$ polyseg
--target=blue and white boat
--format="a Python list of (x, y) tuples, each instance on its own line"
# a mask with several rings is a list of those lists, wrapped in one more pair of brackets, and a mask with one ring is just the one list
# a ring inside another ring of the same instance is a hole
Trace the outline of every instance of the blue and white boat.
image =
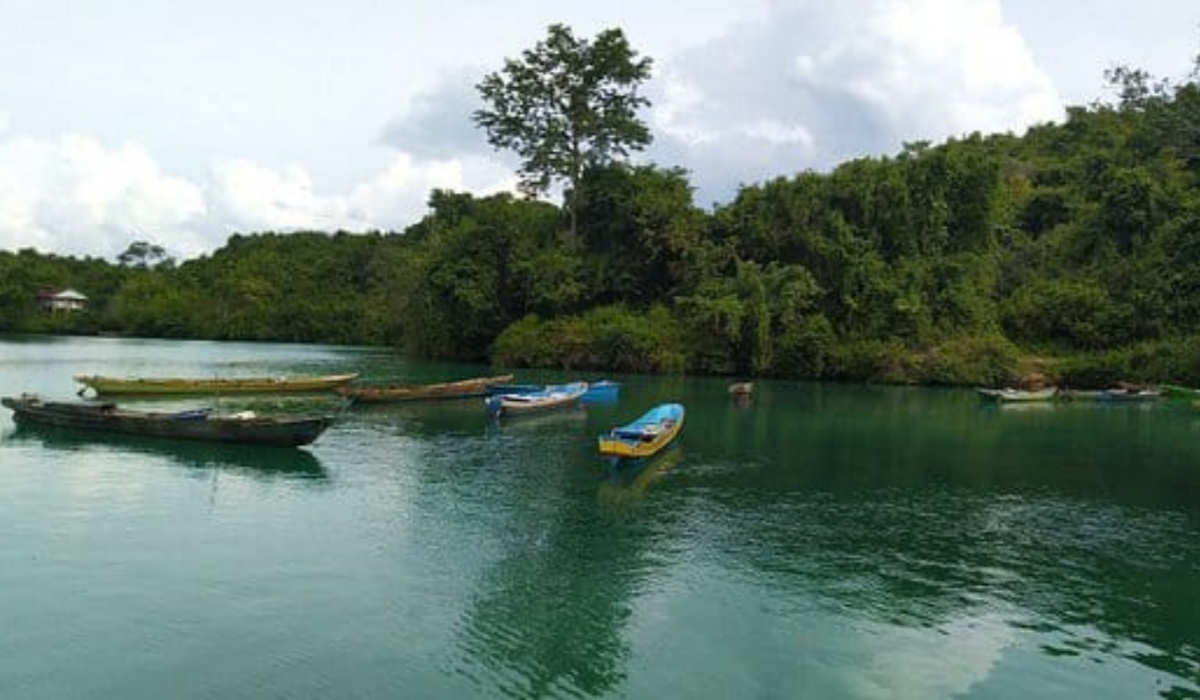
[[(588, 383), (588, 388), (581, 398), (581, 403), (588, 404), (615, 404), (619, 396), (620, 384), (614, 381), (603, 379)], [(520, 384), (498, 384), (487, 388), (487, 395), (490, 397), (494, 396), (520, 394), (534, 394), (542, 392), (555, 385), (550, 385), (527, 383)]]
[(498, 416), (527, 414), (578, 405), (588, 388), (588, 382), (573, 382), (568, 384), (547, 385), (540, 390), (518, 393), (496, 394), (485, 399), (485, 407), (489, 414)]

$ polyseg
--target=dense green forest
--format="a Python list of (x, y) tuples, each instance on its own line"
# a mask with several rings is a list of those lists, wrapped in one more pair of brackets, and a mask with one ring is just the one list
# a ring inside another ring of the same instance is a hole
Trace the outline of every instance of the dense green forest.
[[(362, 234), (313, 232), (234, 235), (214, 254), (180, 263), (130, 254), (113, 263), (33, 251), (0, 252), (0, 331), (104, 333), (167, 337), (394, 345), (414, 354), (521, 366), (955, 384), (998, 384), (1038, 371), (1064, 384), (1082, 387), (1127, 380), (1200, 383), (1200, 89), (1196, 75), (1179, 85), (1155, 80), (1139, 70), (1111, 70), (1115, 102), (1071, 108), (1062, 123), (1038, 125), (1021, 136), (975, 134), (940, 144), (914, 143), (891, 157), (857, 159), (827, 172), (805, 172), (742, 188), (731, 202), (708, 211), (695, 205), (686, 171), (609, 162), (588, 164), (573, 184), (569, 210), (533, 199), (434, 191), (427, 216), (402, 232)], [(92, 299), (85, 313), (45, 313), (37, 307), (36, 294), (46, 287), (75, 287)]]

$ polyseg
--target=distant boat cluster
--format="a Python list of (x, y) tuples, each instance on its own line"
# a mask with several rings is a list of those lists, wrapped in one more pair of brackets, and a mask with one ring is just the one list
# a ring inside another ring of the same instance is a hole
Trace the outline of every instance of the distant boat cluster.
[(1114, 388), (1099, 390), (1079, 390), (1044, 387), (1033, 389), (1003, 388), (977, 388), (976, 392), (985, 400), (1003, 403), (1034, 403), (1056, 401), (1144, 402), (1168, 398), (1186, 398), (1200, 401), (1200, 390), (1174, 385), (1167, 385), (1159, 387), (1149, 387), (1133, 385), (1123, 385)]
[[(78, 375), (73, 378), (81, 385), (79, 401), (48, 401), (31, 394), (2, 398), (3, 405), (13, 411), (18, 424), (176, 439), (293, 447), (311, 444), (336, 421), (330, 414), (264, 414), (250, 410), (223, 414), (208, 407), (178, 411), (135, 410), (118, 406), (112, 398), (193, 397), (219, 397), (233, 395), (336, 393), (345, 399), (345, 405), (455, 400), (483, 397), (485, 413), (497, 419), (549, 412), (592, 403), (616, 403), (621, 385), (610, 380), (578, 381), (561, 384), (516, 384), (512, 374), (468, 378), (436, 383), (358, 382), (358, 373), (324, 375), (267, 377), (201, 378), (172, 377), (138, 378)], [(636, 460), (656, 455), (678, 438), (684, 424), (684, 407), (677, 402), (654, 406), (639, 417), (598, 437), (598, 452), (607, 457)]]

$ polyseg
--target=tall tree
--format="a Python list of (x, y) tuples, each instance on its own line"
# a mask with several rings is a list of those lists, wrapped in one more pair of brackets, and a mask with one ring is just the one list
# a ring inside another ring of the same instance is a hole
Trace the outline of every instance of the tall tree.
[(131, 243), (127, 249), (118, 256), (117, 261), (121, 266), (142, 269), (161, 266), (170, 267), (174, 266), (174, 259), (170, 257), (162, 246), (144, 241), (138, 240)]
[(651, 141), (650, 131), (637, 117), (637, 110), (650, 102), (638, 93), (639, 84), (650, 76), (651, 58), (638, 57), (619, 28), (602, 31), (591, 41), (576, 38), (568, 27), (556, 23), (548, 28), (548, 36), (532, 49), (524, 51), (520, 60), (506, 59), (503, 70), (487, 75), (476, 87), (488, 106), (473, 113), (474, 122), (486, 131), (489, 143), (495, 148), (514, 150), (522, 161), (520, 172), (522, 189), (531, 194), (546, 191), (557, 180), (567, 182), (572, 234), (576, 227), (576, 198), (585, 168), (624, 158), (633, 150), (640, 150)]

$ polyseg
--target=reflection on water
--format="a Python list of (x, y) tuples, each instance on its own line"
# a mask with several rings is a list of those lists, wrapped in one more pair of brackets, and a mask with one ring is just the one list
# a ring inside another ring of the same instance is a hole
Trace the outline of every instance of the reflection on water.
[(36, 443), (48, 451), (82, 452), (99, 448), (117, 450), (134, 455), (151, 455), (164, 457), (188, 468), (231, 470), (245, 473), (256, 478), (281, 477), (303, 479), (325, 479), (327, 473), (318, 458), (307, 449), (263, 446), (245, 446), (212, 442), (179, 440), (77, 430), (32, 424), (18, 424), (0, 438), (5, 441)]
[[(851, 391), (820, 393), (821, 412), (771, 404), (769, 390), (752, 410), (724, 405), (695, 411), (682, 445), (646, 464), (605, 469), (591, 488), (598, 508), (588, 511), (566, 487), (517, 509), (456, 630), (463, 653), (457, 672), (507, 695), (659, 695), (672, 689), (630, 675), (631, 658), (644, 670), (649, 652), (629, 640), (662, 615), (672, 650), (661, 661), (685, 660), (697, 679), (682, 686), (705, 696), (722, 697), (748, 691), (735, 680), (781, 651), (767, 640), (791, 639), (795, 629), (839, 629), (819, 644), (803, 636), (793, 641), (817, 652), (771, 668), (780, 691), (821, 677), (823, 695), (941, 697), (978, 692), (1004, 697), (1036, 695), (1038, 674), (1059, 674), (1067, 693), (1114, 697), (1145, 694), (1150, 686), (1167, 696), (1194, 697), (1200, 675), (1200, 608), (1193, 602), (1200, 566), (1195, 470), (1183, 469), (1177, 442), (1158, 440), (1187, 424), (1165, 429), (1139, 411), (994, 410), (951, 396), (904, 391), (863, 402)], [(705, 675), (706, 644), (737, 651), (722, 659), (715, 677)], [(653, 603), (667, 585), (675, 617)], [(838, 656), (832, 668), (820, 660), (821, 652)], [(670, 489), (650, 488), (671, 473)]]
[(587, 418), (588, 414), (584, 406), (577, 405), (572, 407), (524, 414), (519, 413), (500, 416), (488, 415), (488, 424), (490, 429), (495, 432), (508, 431), (522, 431), (530, 433), (578, 428)]
[(347, 419), (359, 426), (381, 433), (402, 432), (406, 434), (431, 437), (477, 435), (483, 431), (487, 423), (482, 399), (471, 398), (421, 402), (408, 402), (369, 404), (353, 404), (347, 410)]
[(670, 447), (662, 453), (649, 459), (637, 460), (608, 459), (608, 475), (598, 486), (597, 495), (599, 502), (616, 511), (633, 506), (642, 500), (648, 487), (680, 464), (683, 460), (684, 453), (682, 447), (677, 444)]
[(648, 531), (611, 524), (607, 527), (573, 505), (560, 504), (540, 516), (516, 517), (509, 531), (500, 537), (501, 556), (483, 571), (455, 629), (461, 653), (453, 671), (472, 681), (478, 689), (514, 697), (603, 696), (614, 692), (628, 676), (631, 651), (623, 637), (632, 619), (634, 601), (653, 567), (649, 550), (654, 546)]
[[(0, 533), (14, 533), (0, 550), (0, 583), (12, 605), (0, 638), (0, 697), (160, 697), (183, 685), (210, 697), (320, 697), (336, 694), (360, 697), (1200, 697), (1200, 416), (1176, 406), (1055, 405), (1013, 409), (982, 406), (972, 391), (757, 381), (752, 404), (737, 406), (720, 378), (622, 377), (620, 403), (494, 422), (478, 400), (348, 408), (312, 451), (263, 449), (22, 430), (0, 436)], [(81, 341), (17, 347), (25, 360), (0, 367), (0, 392), (48, 391), (104, 358), (126, 371), (168, 365), (179, 351), (210, 369), (245, 361), (247, 373), (319, 363), (385, 378), (437, 379), (485, 374), (487, 369), (414, 364), (384, 351)], [(596, 452), (595, 435), (665, 400), (686, 404), (689, 425), (674, 447), (645, 463), (611, 465)], [(202, 504), (205, 482), (220, 483), (222, 499)], [(253, 478), (223, 479), (227, 469)]]

